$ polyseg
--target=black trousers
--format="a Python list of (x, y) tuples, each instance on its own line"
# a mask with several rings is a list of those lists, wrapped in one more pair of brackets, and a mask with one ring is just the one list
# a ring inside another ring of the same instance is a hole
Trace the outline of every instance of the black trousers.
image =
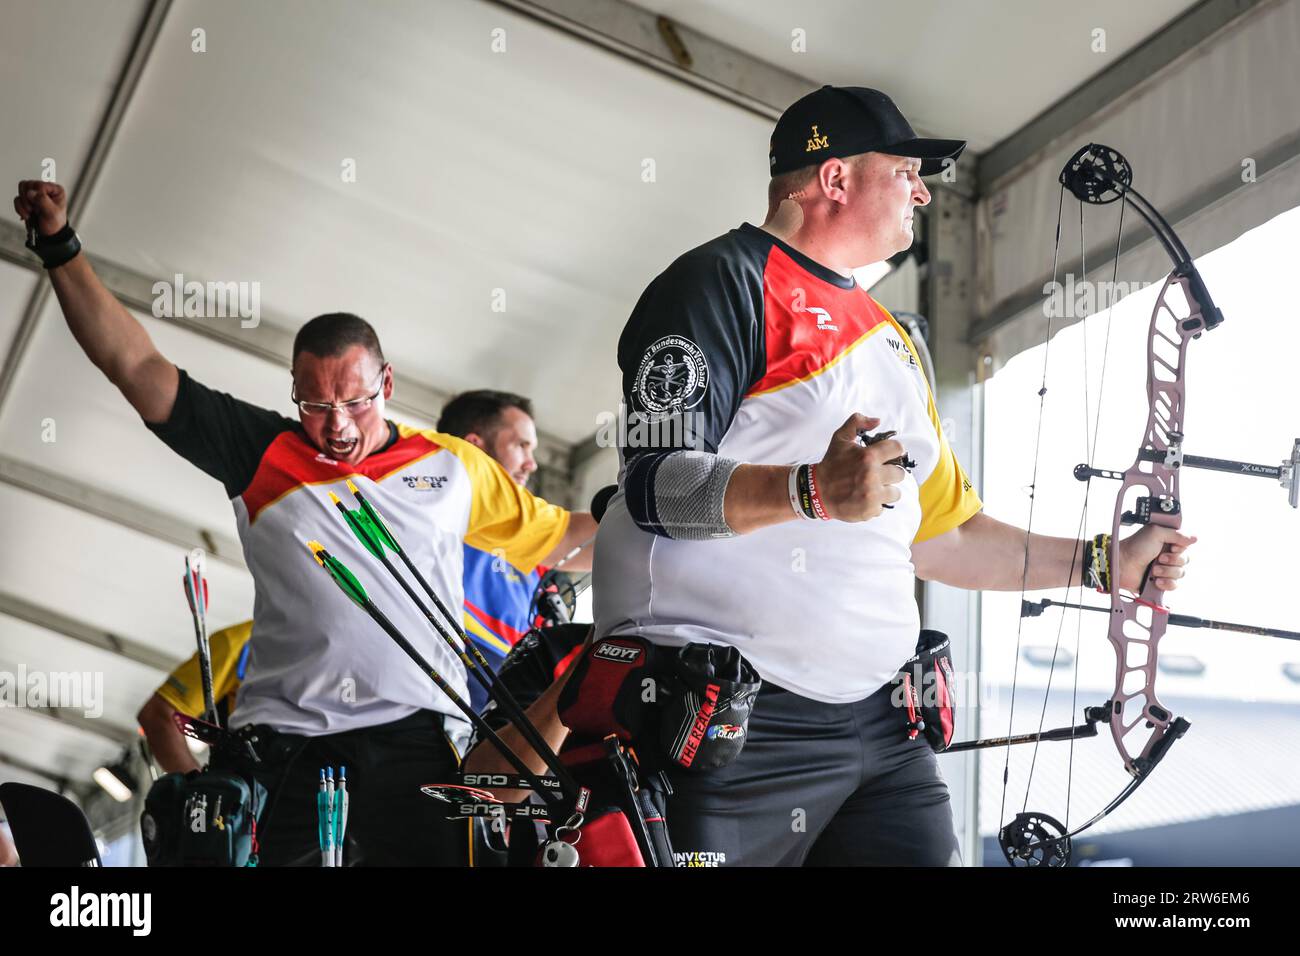
[(698, 774), (678, 768), (669, 774), (674, 792), (668, 799), (667, 822), (678, 866), (740, 865), (744, 866), (961, 865), (948, 794), (935, 754), (922, 737), (907, 741), (900, 711), (892, 705), (890, 684), (860, 702), (827, 705), (765, 683), (755, 703), (744, 748), (732, 765)]
[(419, 792), (422, 785), (454, 782), (460, 760), (443, 730), (441, 714), (425, 710), (390, 724), (313, 737), (279, 733), (265, 726), (256, 728), (260, 764), (236, 766), (214, 752), (213, 768), (252, 773), (268, 790), (267, 806), (258, 827), (261, 866), (320, 866), (317, 806), (321, 768), (346, 766), (350, 811), (345, 840), (344, 865), (388, 865), (468, 866), (471, 830), (468, 820), (447, 821), (447, 807)]

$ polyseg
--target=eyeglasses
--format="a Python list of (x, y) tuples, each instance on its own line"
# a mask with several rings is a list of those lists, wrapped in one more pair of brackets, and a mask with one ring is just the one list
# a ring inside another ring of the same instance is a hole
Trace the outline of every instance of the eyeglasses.
[(303, 415), (308, 416), (326, 415), (332, 410), (337, 409), (349, 417), (354, 417), (368, 410), (383, 390), (384, 373), (389, 369), (387, 363), (380, 373), (378, 385), (375, 391), (368, 396), (341, 403), (328, 403), (301, 401), (296, 398), (296, 384), (291, 390), (291, 399)]

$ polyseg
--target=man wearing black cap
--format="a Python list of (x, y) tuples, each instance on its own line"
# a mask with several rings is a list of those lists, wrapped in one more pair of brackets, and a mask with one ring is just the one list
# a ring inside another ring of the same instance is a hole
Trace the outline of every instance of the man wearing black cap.
[[(920, 621), (913, 593), (916, 576), (967, 588), (1019, 590), (1024, 573), (1025, 532), (989, 518), (946, 440), (920, 364), (903, 328), (853, 281), (852, 271), (909, 248), (914, 210), (931, 199), (922, 179), (960, 156), (964, 142), (919, 138), (889, 98), (876, 90), (827, 86), (797, 101), (778, 121), (771, 141), (769, 207), (762, 229), (746, 224), (681, 256), (648, 286), (625, 327), (617, 349), (629, 418), (618, 493), (599, 527), (594, 586), (597, 635), (636, 634), (664, 646), (704, 641), (737, 647), (764, 678), (739, 758), (726, 767), (702, 773), (673, 772), (668, 821), (678, 865), (869, 864), (945, 865), (960, 862), (947, 791), (934, 754), (920, 736), (909, 739), (903, 714), (891, 700), (891, 680), (916, 648)], [(1026, 583), (1030, 589), (1064, 586), (1079, 563), (1080, 541), (1034, 535)], [(1150, 525), (1121, 545), (1120, 584), (1134, 586), (1168, 539), (1178, 550), (1190, 540)], [(1184, 559), (1175, 554), (1151, 571), (1165, 588), (1173, 587)]]

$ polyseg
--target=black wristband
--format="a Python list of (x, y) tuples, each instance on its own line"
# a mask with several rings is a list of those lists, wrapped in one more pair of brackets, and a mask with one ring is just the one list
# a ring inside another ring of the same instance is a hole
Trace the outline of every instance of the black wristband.
[(81, 245), (76, 233), (68, 223), (63, 228), (51, 236), (42, 236), (34, 233), (34, 239), (30, 237), (26, 244), (42, 261), (44, 268), (48, 270), (63, 265), (80, 253)]

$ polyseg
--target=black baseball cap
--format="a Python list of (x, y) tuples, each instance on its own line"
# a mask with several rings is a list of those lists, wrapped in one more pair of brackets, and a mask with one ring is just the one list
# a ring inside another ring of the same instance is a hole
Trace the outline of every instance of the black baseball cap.
[(774, 176), (833, 158), (841, 158), (868, 152), (879, 152), (922, 159), (920, 174), (924, 176), (942, 172), (944, 159), (957, 159), (967, 144), (961, 140), (919, 138), (889, 96), (877, 90), (860, 87), (837, 87), (826, 85), (796, 101), (780, 117), (771, 137), (769, 158), (770, 174)]

